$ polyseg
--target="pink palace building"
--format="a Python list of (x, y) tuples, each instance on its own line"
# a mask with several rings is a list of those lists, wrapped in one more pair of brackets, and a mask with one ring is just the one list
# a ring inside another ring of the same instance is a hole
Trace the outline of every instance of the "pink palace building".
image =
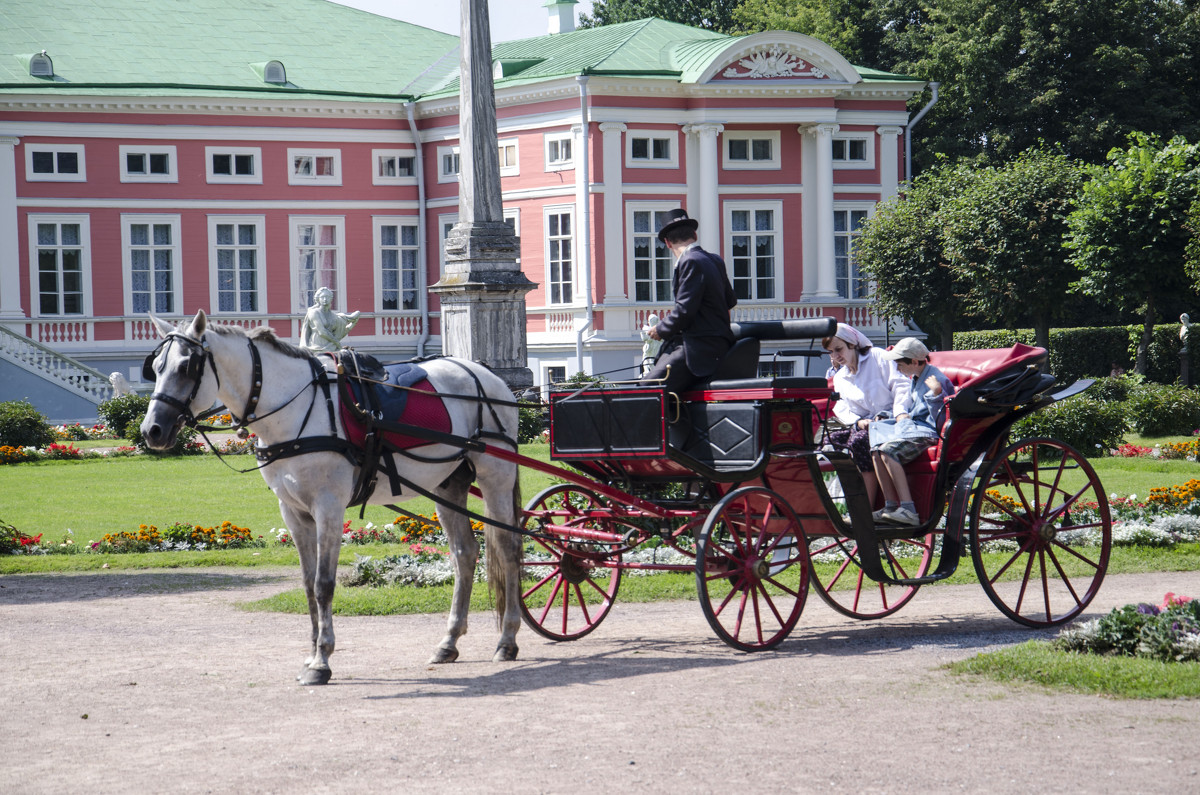
[[(439, 279), (443, 238), (457, 217), (459, 111), (457, 37), (319, 0), (107, 0), (7, 0), (0, 8), (0, 400), (28, 399), (55, 420), (95, 417), (95, 404), (112, 394), (107, 376), (115, 371), (139, 387), (140, 360), (156, 344), (147, 312), (178, 320), (203, 308), (219, 323), (268, 324), (293, 341), (317, 287), (334, 289), (336, 310), (363, 312), (346, 344), (389, 360), (441, 352), (439, 302), (425, 289)], [(653, 235), (662, 213), (683, 205), (700, 223), (701, 243), (724, 257), (739, 298), (735, 321), (835, 315), (882, 339), (888, 319), (876, 316), (850, 251), (856, 230), (880, 202), (893, 199), (905, 176), (910, 101), (927, 87), (921, 80), (855, 67), (827, 44), (800, 34), (777, 31), (735, 38), (655, 19), (574, 31), (574, 0), (529, 0), (532, 12), (548, 13), (547, 35), (493, 45), (504, 213), (520, 238), (520, 267), (537, 286), (526, 298), (529, 366), (540, 385), (583, 371), (630, 378), (642, 356), (640, 330), (650, 313), (663, 314), (671, 306), (671, 259)], [(782, 355), (769, 365), (778, 372), (802, 371), (803, 363)]]

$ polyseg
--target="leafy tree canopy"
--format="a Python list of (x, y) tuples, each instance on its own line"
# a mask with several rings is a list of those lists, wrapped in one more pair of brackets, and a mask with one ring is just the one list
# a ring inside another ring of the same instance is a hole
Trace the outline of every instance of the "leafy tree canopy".
[(733, 12), (739, 0), (594, 0), (591, 15), (581, 14), (579, 20), (579, 28), (590, 28), (629, 22), (652, 17), (724, 33), (736, 33)]
[[(1136, 366), (1139, 372), (1144, 372), (1145, 350), (1156, 315), (1156, 306), (1162, 299), (1189, 289), (1185, 260), (1191, 232), (1187, 229), (1188, 213), (1200, 196), (1200, 144), (1191, 144), (1179, 136), (1165, 142), (1157, 136), (1136, 133), (1129, 136), (1126, 148), (1111, 151), (1106, 165), (1094, 169), (1091, 181), (1084, 186), (1077, 208), (1068, 216), (1069, 234), (1065, 243), (1072, 251), (1071, 259), (1079, 274), (1074, 289), (1121, 309), (1138, 308), (1144, 315), (1145, 331)], [(1200, 270), (1195, 270), (1191, 277), (1200, 281)]]

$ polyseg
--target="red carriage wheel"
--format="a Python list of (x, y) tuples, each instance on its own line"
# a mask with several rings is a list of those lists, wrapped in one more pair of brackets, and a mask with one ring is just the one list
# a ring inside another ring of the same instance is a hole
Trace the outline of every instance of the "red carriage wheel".
[(525, 538), (522, 566), (521, 614), (526, 624), (534, 631), (553, 640), (574, 640), (586, 635), (602, 622), (612, 607), (620, 585), (620, 554), (612, 552), (609, 546), (592, 539), (571, 536), (570, 529), (610, 532), (614, 524), (604, 516), (606, 506), (598, 495), (573, 485), (556, 485), (538, 494), (525, 509), (522, 528), (539, 536)]
[(976, 573), (990, 600), (1014, 621), (1033, 627), (1048, 627), (1067, 622), (1079, 615), (1096, 595), (1105, 574), (1111, 548), (1111, 520), (1106, 496), (1093, 468), (1077, 450), (1059, 440), (1040, 438), (1021, 440), (1000, 452), (982, 471), (971, 510), (971, 550)]
[[(859, 565), (858, 544), (853, 538), (837, 534), (810, 537), (809, 550), (812, 561), (812, 587), (834, 610), (853, 618), (866, 620), (880, 618), (894, 613), (910, 601), (919, 587), (879, 583), (867, 577)], [(879, 540), (880, 556), (885, 570), (903, 578), (921, 577), (928, 573), (933, 558), (934, 534), (930, 533), (913, 538), (885, 539)]]
[(741, 488), (729, 493), (716, 504), (703, 525), (697, 545), (696, 566), (698, 596), (705, 616), (718, 637), (734, 648), (751, 651), (771, 649), (784, 640), (795, 625), (803, 609), (808, 587), (808, 563), (803, 530), (791, 507), (774, 491), (758, 486)]

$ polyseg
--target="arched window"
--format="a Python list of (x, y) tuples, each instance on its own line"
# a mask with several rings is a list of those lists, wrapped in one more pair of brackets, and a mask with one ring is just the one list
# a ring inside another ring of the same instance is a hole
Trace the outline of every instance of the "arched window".
[(278, 59), (267, 62), (264, 68), (264, 82), (278, 84), (283, 84), (287, 83), (286, 71), (284, 65)]
[(40, 77), (54, 77), (53, 63), (51, 59), (47, 54), (45, 50), (30, 57), (29, 70), (31, 76)]

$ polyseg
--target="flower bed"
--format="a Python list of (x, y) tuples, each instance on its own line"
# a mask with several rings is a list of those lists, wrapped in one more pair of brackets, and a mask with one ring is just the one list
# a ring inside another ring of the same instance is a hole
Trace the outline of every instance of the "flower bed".
[(1116, 608), (1106, 616), (1074, 624), (1062, 630), (1053, 643), (1056, 648), (1071, 652), (1143, 657), (1164, 661), (1200, 661), (1200, 601), (1168, 592), (1160, 605), (1145, 603)]

